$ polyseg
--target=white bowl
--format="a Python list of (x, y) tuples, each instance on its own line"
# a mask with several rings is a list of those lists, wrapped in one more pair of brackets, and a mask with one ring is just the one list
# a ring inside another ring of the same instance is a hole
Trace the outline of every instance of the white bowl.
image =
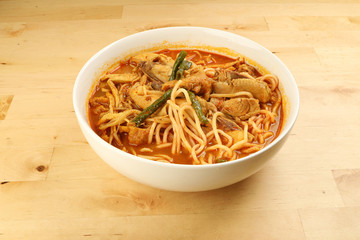
[[(92, 148), (103, 160), (120, 173), (138, 182), (161, 189), (186, 192), (210, 190), (230, 185), (245, 179), (256, 172), (280, 150), (296, 120), (299, 109), (299, 93), (295, 80), (286, 66), (271, 52), (253, 41), (232, 33), (213, 29), (197, 27), (173, 27), (152, 30), (138, 33), (119, 40), (109, 45), (94, 55), (82, 68), (76, 80), (73, 91), (73, 102), (76, 115), (82, 132)], [(146, 49), (156, 49), (173, 46), (202, 46), (227, 47), (230, 55), (235, 52), (239, 53), (255, 61), (280, 78), (281, 89), (286, 98), (286, 116), (281, 133), (274, 141), (263, 149), (246, 157), (226, 163), (207, 165), (186, 165), (157, 162), (141, 158), (117, 149), (103, 140), (91, 129), (87, 117), (86, 101), (90, 90), (94, 82), (102, 72), (116, 61), (136, 52)]]

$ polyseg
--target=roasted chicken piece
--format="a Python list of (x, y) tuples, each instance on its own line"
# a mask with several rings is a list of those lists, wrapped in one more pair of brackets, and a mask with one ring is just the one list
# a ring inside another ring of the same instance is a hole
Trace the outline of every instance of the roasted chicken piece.
[(140, 70), (146, 75), (147, 75), (152, 83), (152, 87), (157, 90), (161, 89), (161, 85), (169, 80), (172, 70), (174, 64), (174, 60), (172, 58), (162, 54), (150, 53), (145, 53), (132, 57), (129, 62), (139, 67)]
[(221, 111), (226, 114), (230, 115), (234, 117), (238, 117), (242, 120), (245, 120), (259, 113), (260, 109), (259, 100), (252, 98), (234, 98), (223, 102), (223, 103), (221, 107)]
[[(208, 100), (211, 92), (212, 90), (212, 86), (213, 80), (207, 77), (202, 68), (198, 67), (196, 68), (192, 68), (186, 75), (182, 80), (182, 82), (179, 86), (193, 92), (198, 95), (202, 95), (205, 100)], [(165, 91), (174, 87), (177, 82), (177, 80), (173, 80), (163, 84), (162, 89)]]
[(234, 93), (242, 91), (246, 91), (251, 93), (256, 99), (263, 103), (270, 101), (271, 95), (271, 90), (265, 82), (260, 81), (253, 79), (245, 78), (241, 78), (239, 79), (235, 79), (231, 81), (231, 85), (225, 82), (215, 82), (213, 85), (214, 93), (220, 93), (225, 94)]
[(129, 95), (133, 102), (141, 108), (144, 109), (151, 105), (152, 103), (163, 95), (163, 92), (159, 91), (149, 91), (145, 92), (144, 89), (147, 86), (142, 86), (138, 84), (135, 84), (134, 86), (130, 88), (129, 93)]
[(141, 145), (147, 143), (149, 133), (150, 129), (148, 128), (140, 128), (133, 126), (120, 126), (119, 128), (119, 132), (124, 132), (128, 133), (128, 140), (130, 144), (138, 146), (139, 145)]

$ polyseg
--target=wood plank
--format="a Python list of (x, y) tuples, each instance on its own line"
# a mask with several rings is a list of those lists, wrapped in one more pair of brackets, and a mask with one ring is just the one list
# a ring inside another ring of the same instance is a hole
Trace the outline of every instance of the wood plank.
[(265, 18), (271, 30), (280, 31), (292, 31), (295, 29), (301, 31), (320, 31), (324, 29), (331, 29), (331, 31), (360, 31), (360, 16), (317, 16), (298, 16), (269, 16)]
[[(48, 1), (44, 0), (1, 0), (0, 5), (0, 234), (0, 239), (64, 239), (237, 239), (319, 239), (357, 239), (360, 234), (359, 149), (357, 140), (360, 99), (359, 70), (360, 54), (360, 2), (356, 0), (269, 0), (238, 0), (185, 0), (181, 2), (162, 0), (117, 1), (105, 0)], [(301, 100), (300, 113), (297, 121), (281, 151), (259, 172), (246, 180), (228, 187), (212, 191), (189, 193), (170, 192), (152, 188), (133, 181), (116, 172), (97, 156), (83, 137), (73, 111), (71, 98), (74, 81), (81, 68), (90, 57), (111, 42), (140, 31), (168, 26), (203, 26), (229, 31), (254, 40), (276, 54), (289, 68), (298, 83)]]
[[(69, 119), (65, 118), (56, 118), (48, 119), (44, 118), (36, 119), (24, 119), (26, 120), (17, 119), (9, 120), (7, 119), (0, 122), (0, 146), (7, 147), (34, 147), (51, 148), (55, 145), (83, 145), (87, 143), (81, 132), (76, 119), (73, 117)], [(22, 131), (19, 133), (19, 128)]]
[[(13, 95), (23, 95), (46, 94), (64, 94), (62, 93), (70, 94), (72, 90), (74, 82), (77, 72), (66, 73), (62, 72), (45, 70), (42, 72), (31, 72), (27, 71), (17, 72), (14, 70), (20, 66), (14, 65), (0, 70), (0, 93), (3, 97), (10, 93)], [(81, 66), (77, 69), (80, 71)], [(41, 64), (40, 62), (37, 63)]]
[(347, 208), (331, 208), (309, 209), (300, 209), (299, 211), (305, 234), (307, 240), (320, 240), (324, 239), (333, 240), (341, 239), (346, 240), (356, 240), (360, 234), (360, 227), (359, 223), (360, 219), (360, 207), (349, 207)]
[[(39, 93), (37, 94), (19, 95), (15, 96), (12, 102), (12, 105), (8, 112), (7, 117), (8, 120), (23, 119), (28, 119), (51, 118), (66, 118), (73, 117), (74, 115), (72, 103), (72, 93), (53, 94), (55, 93)], [(35, 106), (36, 112), (33, 108), (29, 108), (29, 106)]]
[(108, 19), (121, 18), (122, 14), (123, 6), (117, 4), (105, 5), (102, 3), (95, 2), (86, 4), (86, 5), (77, 3), (69, 4), (64, 4), (59, 1), (55, 1), (51, 4), (45, 1), (29, 2), (22, 1), (8, 2), (4, 2), (2, 1), (0, 9), (2, 9), (0, 16), (0, 21), (11, 22), (43, 21), (52, 20), (60, 21), (90, 19)]
[(50, 164), (53, 151), (53, 148), (48, 148), (20, 147), (12, 148), (4, 147), (0, 147), (1, 156), (0, 169), (0, 182), (15, 181), (32, 181), (45, 180), (47, 175), (48, 169)]
[[(18, 23), (13, 24), (9, 23), (0, 23), (0, 33), (1, 41), (0, 50), (2, 54), (0, 57), (0, 63), (5, 63), (0, 65), (0, 75), (3, 71), (11, 72), (16, 76), (19, 71), (17, 69), (21, 68), (23, 73), (24, 71), (37, 74), (42, 73), (55, 73), (67, 74), (72, 73), (74, 79), (81, 68), (91, 56), (109, 44), (136, 31), (121, 24), (121, 20), (115, 19), (113, 20), (105, 20), (69, 21), (65, 22), (61, 21), (54, 21)], [(114, 31), (114, 29), (125, 27), (122, 31)], [(50, 74), (48, 79), (52, 79), (51, 76), (56, 74)], [(11, 32), (17, 32), (15, 35)]]
[(59, 145), (54, 148), (54, 152), (52, 157), (51, 166), (46, 180), (76, 179), (91, 178), (93, 179), (114, 178), (121, 178), (120, 174), (109, 166), (92, 150), (90, 146), (85, 144), (83, 145)]
[[(274, 240), (279, 239), (279, 234), (286, 237), (290, 240), (301, 240), (305, 239), (300, 220), (296, 211), (290, 210), (283, 211), (266, 211), (262, 212), (244, 211), (233, 211), (213, 212), (204, 214), (153, 216), (138, 216), (134, 217), (128, 216), (124, 217), (120, 216), (112, 217), (97, 216), (96, 220), (93, 218), (53, 219), (36, 219), (28, 221), (1, 221), (0, 233), (1, 231), (0, 239), (28, 239), (35, 235), (37, 239), (135, 239), (170, 239), (174, 240), (179, 239), (239, 239), (239, 237), (246, 239), (263, 239)], [(159, 226), (166, 226), (164, 230), (159, 230)], [(261, 226), (262, 230), (260, 232), (256, 226)]]
[(336, 169), (338, 170), (333, 170), (333, 174), (340, 193), (345, 204), (345, 206), (350, 206), (348, 207), (356, 206), (360, 206), (360, 192), (359, 188), (360, 180), (360, 169)]
[(360, 40), (360, 36), (359, 31), (304, 31), (300, 32), (298, 31), (294, 31), (289, 34), (289, 31), (270, 31), (266, 32), (248, 31), (233, 31), (236, 33), (242, 35), (255, 41), (269, 49), (283, 47), (287, 48), (298, 47), (358, 47)]
[(360, 105), (359, 88), (344, 88), (340, 81), (333, 85), (335, 86), (326, 87), (319, 82), (313, 80), (313, 84), (309, 81), (305, 86), (300, 86), (300, 97), (301, 101), (299, 117), (293, 129), (289, 138), (284, 147), (279, 154), (278, 159), (281, 160), (280, 165), (289, 168), (293, 168), (295, 172), (300, 171), (330, 171), (334, 169), (349, 168), (360, 168), (360, 163), (358, 159), (360, 152), (357, 141), (348, 141), (354, 136), (354, 132), (360, 132), (360, 125), (354, 119), (360, 119), (360, 113), (356, 107)]
[[(151, 188), (135, 182), (120, 175), (113, 178), (107, 178), (108, 171), (104, 171), (104, 178), (97, 177), (93, 179), (84, 177), (73, 180), (77, 177), (63, 174), (64, 178), (60, 180), (53, 180), (29, 182), (11, 182), (0, 186), (0, 206), (8, 206), (2, 212), (0, 219), (5, 221), (18, 220), (40, 219), (45, 217), (49, 219), (57, 219), (87, 217), (97, 216), (101, 215), (110, 217), (119, 216), (157, 215), (172, 214), (194, 214), (214, 212), (228, 210), (241, 210), (245, 211), (254, 210), (281, 210), (302, 208), (339, 207), (344, 206), (338, 192), (331, 173), (327, 174), (317, 172), (304, 174), (299, 172), (296, 176), (293, 172), (280, 174), (281, 170), (269, 172), (268, 174), (264, 168), (265, 173), (259, 173), (248, 179), (232, 186), (212, 191), (192, 193), (169, 192)], [(24, 209), (21, 212), (15, 209)], [(79, 174), (81, 169), (76, 169)], [(105, 163), (99, 162), (100, 166)]]
[[(317, 47), (315, 50), (324, 69), (326, 71), (331, 75), (333, 73), (337, 73), (342, 75), (351, 73), (355, 73), (359, 74), (360, 72), (359, 68), (357, 63), (360, 62), (360, 47), (329, 47), (325, 48)], [(338, 64), (345, 62), (347, 64)]]
[[(310, 72), (313, 74), (321, 68), (321, 64), (318, 58), (318, 56), (314, 48), (310, 47), (295, 47), (291, 48), (281, 47), (274, 47), (268, 50), (271, 51), (284, 62), (289, 69), (293, 73), (299, 73)], [(301, 83), (303, 82), (299, 82), (299, 84)], [(293, 57), (296, 56), (296, 58)]]
[[(358, 3), (349, 4), (333, 3), (319, 3), (315, 4), (303, 3), (262, 3), (260, 8), (259, 4), (246, 3), (238, 4), (222, 4), (220, 8), (216, 3), (187, 3), (183, 4), (157, 4), (156, 9), (151, 5), (124, 5), (123, 18), (126, 19), (128, 18), (135, 19), (139, 17), (145, 17), (149, 19), (155, 18), (159, 16), (163, 18), (183, 18), (192, 17), (205, 18), (209, 16), (208, 14), (211, 13), (216, 16), (223, 16), (225, 12), (227, 16), (235, 16), (239, 14), (246, 16), (358, 16), (360, 11), (360, 4)], [(146, 16), (143, 15), (147, 12)]]

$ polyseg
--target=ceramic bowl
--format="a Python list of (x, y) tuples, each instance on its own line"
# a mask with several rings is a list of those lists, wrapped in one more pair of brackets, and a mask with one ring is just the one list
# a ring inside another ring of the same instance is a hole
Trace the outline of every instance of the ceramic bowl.
[[(151, 30), (134, 34), (121, 39), (107, 46), (91, 57), (78, 74), (73, 91), (73, 104), (80, 127), (85, 137), (92, 148), (104, 161), (121, 174), (136, 181), (153, 187), (167, 190), (189, 192), (210, 190), (227, 186), (240, 181), (255, 173), (278, 152), (286, 140), (296, 120), (299, 109), (299, 92), (294, 78), (283, 62), (268, 50), (255, 42), (236, 34), (219, 30), (199, 27), (171, 27)], [(236, 160), (224, 163), (209, 165), (189, 165), (162, 163), (141, 158), (117, 149), (100, 138), (91, 128), (88, 121), (86, 103), (89, 92), (97, 78), (112, 64), (119, 59), (123, 59), (132, 54), (147, 49), (157, 49), (173, 47), (195, 47), (207, 49), (211, 46), (214, 51), (219, 51), (230, 55), (241, 54), (255, 61), (277, 76), (281, 83), (281, 90), (285, 97), (285, 120), (281, 133), (273, 142), (261, 150), (246, 157)]]

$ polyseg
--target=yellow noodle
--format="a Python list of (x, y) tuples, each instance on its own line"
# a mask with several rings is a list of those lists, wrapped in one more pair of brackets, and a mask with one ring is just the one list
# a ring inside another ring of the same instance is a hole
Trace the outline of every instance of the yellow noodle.
[(200, 164), (200, 162), (197, 156), (195, 149), (198, 145), (199, 144), (197, 144), (193, 146), (190, 151), (192, 157), (194, 162), (197, 164)]
[(248, 144), (244, 144), (244, 149), (240, 150), (244, 153), (252, 153), (258, 151), (262, 148), (262, 146), (257, 144), (247, 143)]
[(194, 53), (195, 53), (200, 57), (198, 58), (202, 59), (202, 56), (200, 52), (198, 51), (194, 51)]
[(172, 161), (172, 158), (170, 156), (163, 154), (156, 154), (155, 157), (163, 158), (169, 161)]
[(279, 81), (277, 77), (275, 75), (269, 74), (267, 74), (263, 76), (257, 78), (258, 81), (262, 81), (266, 82), (269, 86), (272, 92), (273, 91), (278, 87), (278, 85)]
[(275, 92), (276, 92), (277, 96), (277, 100), (273, 106), (272, 111), (273, 113), (277, 114), (277, 112), (280, 106), (281, 102), (281, 94), (279, 89), (277, 88)]
[(259, 128), (253, 120), (253, 118), (250, 118), (249, 120), (249, 124), (252, 126), (255, 131), (255, 132), (259, 133), (263, 132), (263, 130)]
[(151, 125), (148, 137), (148, 143), (149, 145), (152, 141), (154, 133), (157, 123), (155, 122), (154, 121), (152, 125)]
[(108, 92), (106, 92), (106, 96), (108, 97), (109, 101), (109, 113), (114, 113), (113, 108), (114, 110), (115, 105), (115, 101), (113, 95)]
[(228, 156), (231, 157), (233, 153), (233, 151), (228, 147), (224, 145), (220, 144), (216, 144), (216, 145), (211, 146), (207, 148), (206, 147), (206, 151), (214, 150), (218, 149), (222, 149), (228, 153)]
[[(180, 136), (178, 132), (179, 127), (177, 126), (176, 121), (173, 115), (173, 113), (172, 106), (170, 105), (168, 105), (167, 111), (168, 109), (168, 115), (171, 120), (173, 128), (174, 135), (173, 140), (172, 150), (172, 154), (175, 154), (178, 148), (178, 146), (176, 146), (180, 144)], [(169, 101), (167, 102), (169, 103)]]
[(159, 149), (166, 148), (172, 146), (173, 143), (164, 143), (154, 146)]
[(167, 125), (159, 124), (158, 124), (156, 128), (155, 133), (156, 144), (160, 144), (161, 142), (160, 130)]
[(258, 134), (258, 141), (261, 145), (262, 144), (265, 142), (264, 138), (262, 134)]
[(179, 112), (181, 125), (186, 132), (193, 138), (198, 142), (204, 144), (206, 144), (206, 136), (202, 134), (203, 132), (200, 126), (200, 130), (197, 125), (196, 125), (193, 130), (196, 130), (199, 135), (203, 137), (203, 139), (202, 139), (199, 137), (192, 131), (187, 127), (184, 120), (185, 120), (183, 116), (184, 112), (184, 110), (188, 109), (193, 110), (193, 109), (191, 106), (187, 105), (183, 105)]
[(172, 125), (169, 125), (165, 130), (163, 136), (163, 143), (167, 143), (168, 139), (169, 131), (173, 128)]
[(120, 102), (119, 94), (117, 89), (113, 82), (110, 80), (108, 80), (107, 83), (109, 86), (114, 97), (115, 101), (115, 107), (118, 107)]
[(212, 158), (214, 158), (213, 154), (209, 153), (211, 154), (208, 154), (208, 158), (207, 161), (209, 164), (213, 164), (214, 163), (214, 159)]
[(259, 114), (260, 113), (264, 114), (268, 117), (269, 117), (271, 122), (275, 122), (275, 115), (277, 115), (273, 112), (271, 112), (267, 110), (260, 110)]
[[(189, 152), (191, 151), (191, 147), (185, 136), (183, 129), (182, 127), (181, 129), (180, 117), (177, 111), (173, 108), (172, 111), (173, 109), (174, 118), (175, 116), (176, 127), (178, 130), (178, 134), (182, 141), (182, 143)], [(173, 107), (175, 106), (175, 103), (173, 101), (169, 100), (168, 102), (171, 107)], [(180, 148), (178, 148), (177, 153), (181, 152), (180, 151)], [(180, 146), (180, 145), (181, 144), (177, 145)], [(178, 140), (180, 140), (179, 138)]]
[(117, 126), (125, 122), (125, 119), (129, 116), (133, 114), (139, 113), (141, 111), (134, 109), (130, 109), (132, 110), (125, 110), (124, 112), (118, 113), (108, 113), (101, 117), (97, 124), (99, 125), (99, 129), (102, 130), (112, 126)]
[(172, 91), (170, 99), (171, 101), (175, 102), (176, 94), (176, 92), (182, 82), (182, 80), (178, 80), (178, 81), (175, 85)]
[(263, 134), (264, 139), (265, 139), (274, 135), (274, 133), (272, 132), (267, 132)]
[(162, 160), (167, 160), (157, 156), (141, 155), (139, 154), (138, 157), (146, 158), (152, 160), (157, 160), (155, 161)]
[(153, 152), (153, 150), (149, 148), (142, 148), (138, 151), (143, 152)]
[(158, 160), (154, 160), (158, 162), (170, 163), (172, 162), (162, 159)]
[(210, 97), (214, 97), (219, 98), (224, 97), (229, 98), (242, 96), (246, 96), (250, 98), (253, 98), (253, 95), (249, 92), (244, 91), (240, 91), (240, 92), (233, 93), (223, 94), (211, 94)]
[(216, 122), (217, 118), (220, 115), (224, 115), (220, 112), (216, 112), (213, 116), (211, 123), (214, 133), (215, 138), (218, 144), (222, 144), (219, 134), (218, 134)]
[(119, 146), (123, 144), (122, 143), (117, 133), (118, 131), (119, 130), (115, 129), (117, 127), (114, 127), (114, 133), (112, 134), (115, 141)]
[[(221, 129), (217, 129), (217, 132), (221, 134), (226, 138), (227, 138), (228, 142), (226, 145), (228, 147), (230, 147), (233, 143), (233, 138), (222, 130)], [(213, 130), (209, 132), (206, 136), (207, 139), (210, 139), (208, 140), (209, 142), (213, 139), (210, 137), (214, 136), (214, 132), (216, 131)]]
[(240, 62), (240, 60), (238, 59), (234, 61), (229, 63), (219, 64), (212, 64), (208, 65), (208, 67), (215, 68), (221, 68), (225, 69), (230, 67)]
[(130, 147), (130, 150), (133, 155), (137, 156), (137, 154), (133, 147)]
[(248, 124), (245, 124), (244, 129), (244, 139), (238, 142), (237, 142), (230, 147), (231, 150), (236, 150), (241, 148), (244, 144), (248, 142)]

